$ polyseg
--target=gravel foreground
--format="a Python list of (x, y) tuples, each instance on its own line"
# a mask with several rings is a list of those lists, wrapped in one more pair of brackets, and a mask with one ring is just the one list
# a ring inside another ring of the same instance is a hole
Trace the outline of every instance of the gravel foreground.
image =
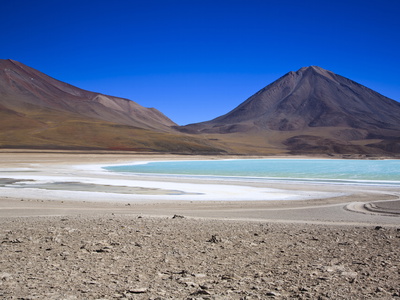
[(5, 299), (295, 299), (400, 299), (400, 228), (375, 226), (366, 227), (233, 221), (191, 219), (180, 216), (165, 218), (109, 215), (99, 216), (5, 218), (1, 220), (0, 235), (0, 298)]

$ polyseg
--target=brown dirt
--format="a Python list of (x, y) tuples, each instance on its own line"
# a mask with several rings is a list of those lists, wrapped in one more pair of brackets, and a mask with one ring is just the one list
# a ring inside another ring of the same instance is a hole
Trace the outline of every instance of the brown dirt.
[(400, 295), (399, 281), (400, 255), (400, 229), (381, 227), (328, 226), (300, 224), (275, 224), (263, 222), (248, 222), (188, 219), (180, 216), (161, 218), (134, 216), (117, 216), (109, 214), (100, 216), (8, 218), (2, 220), (0, 234), (0, 298), (6, 299), (295, 299), (398, 299)]

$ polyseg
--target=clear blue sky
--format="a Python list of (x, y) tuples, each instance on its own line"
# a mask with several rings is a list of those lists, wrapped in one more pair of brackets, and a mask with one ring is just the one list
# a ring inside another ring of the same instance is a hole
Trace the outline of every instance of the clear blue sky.
[(353, 0), (318, 1), (220, 0), (123, 0), (103, 1), (49, 0), (31, 1), (2, 1), (0, 23), (1, 33), (0, 58), (11, 58), (19, 61), (58, 79), (88, 90), (131, 99), (146, 107), (155, 107), (180, 125), (208, 120), (228, 112), (259, 90), (289, 71), (295, 71), (304, 66), (317, 65), (365, 85), (392, 99), (400, 101), (400, 0), (357, 1)]

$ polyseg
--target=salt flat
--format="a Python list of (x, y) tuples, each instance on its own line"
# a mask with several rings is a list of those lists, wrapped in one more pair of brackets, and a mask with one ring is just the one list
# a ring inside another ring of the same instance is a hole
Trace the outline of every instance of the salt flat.
[(0, 178), (14, 180), (13, 184), (5, 184), (0, 187), (1, 198), (0, 215), (20, 214), (25, 215), (47, 215), (76, 212), (87, 213), (109, 212), (125, 214), (136, 213), (151, 215), (166, 215), (179, 213), (194, 217), (209, 218), (244, 219), (298, 222), (321, 222), (359, 224), (387, 224), (398, 225), (399, 219), (395, 215), (389, 216), (382, 213), (375, 213), (366, 211), (363, 204), (368, 202), (399, 199), (400, 187), (391, 187), (348, 185), (335, 185), (316, 183), (294, 183), (270, 181), (211, 180), (192, 178), (160, 176), (156, 177), (120, 174), (104, 171), (101, 166), (149, 161), (172, 160), (209, 159), (211, 157), (166, 155), (105, 154), (75, 153), (11, 153), (1, 152)]

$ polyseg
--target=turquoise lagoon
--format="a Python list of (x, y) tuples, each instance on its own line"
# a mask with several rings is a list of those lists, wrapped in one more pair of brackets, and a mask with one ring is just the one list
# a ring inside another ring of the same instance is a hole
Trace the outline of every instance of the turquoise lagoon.
[(231, 178), (235, 178), (243, 180), (268, 180), (305, 181), (339, 183), (348, 183), (371, 184), (400, 185), (400, 160), (359, 160), (325, 159), (238, 159), (236, 160), (183, 161), (170, 161), (148, 162), (138, 163), (130, 165), (124, 165), (104, 167), (107, 171), (136, 174), (180, 176), (191, 177), (196, 176), (218, 178), (218, 179)]

